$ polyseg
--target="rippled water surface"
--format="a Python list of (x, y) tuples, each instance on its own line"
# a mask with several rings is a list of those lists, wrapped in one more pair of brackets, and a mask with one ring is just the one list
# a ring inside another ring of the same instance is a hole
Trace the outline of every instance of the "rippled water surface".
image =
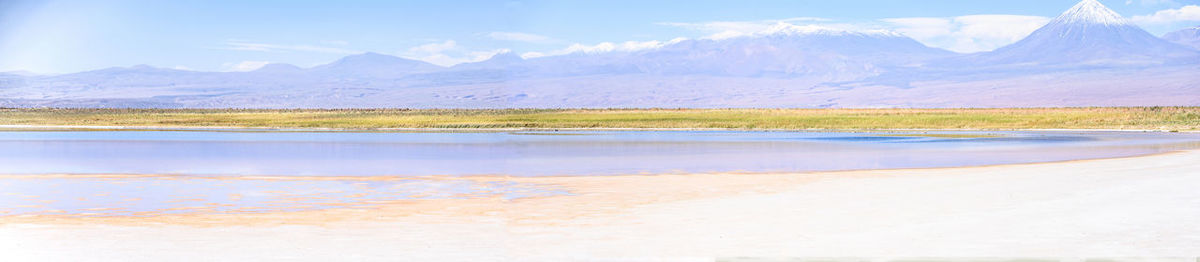
[[(927, 133), (713, 132), (526, 132), (422, 133), (163, 131), (62, 132), (0, 132), (0, 174), (28, 174), (0, 178), (0, 216), (43, 215), (86, 216), (147, 216), (171, 214), (282, 212), (338, 208), (370, 208), (377, 204), (430, 199), (483, 198), (514, 199), (571, 194), (555, 186), (445, 178), (421, 178), (432, 175), (455, 175), (566, 176), (709, 172), (785, 172), (987, 165), (1133, 156), (1200, 147), (1200, 135), (1189, 134), (1101, 132), (949, 132)], [(78, 174), (155, 174), (151, 176), (84, 176)], [(363, 177), (359, 179), (337, 179), (329, 176)], [(40, 174), (76, 174), (54, 177)], [(275, 178), (259, 178), (255, 175), (269, 175)]]
[(757, 132), (500, 132), (452, 133), (250, 132), (126, 131), (107, 132), (0, 132), (0, 174), (85, 173), (324, 176), (329, 175), (372, 176), (478, 175), (497, 174), (521, 176), (574, 175), (607, 175), (686, 172), (767, 172), (963, 166), (1038, 162), (1142, 155), (1198, 147), (1198, 134), (1101, 132), (959, 132), (928, 134), (885, 133)]

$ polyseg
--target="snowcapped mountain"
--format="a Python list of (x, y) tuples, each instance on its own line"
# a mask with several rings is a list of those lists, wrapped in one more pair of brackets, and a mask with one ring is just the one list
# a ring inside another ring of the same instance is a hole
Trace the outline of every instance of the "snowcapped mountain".
[(832, 80), (842, 80), (875, 75), (890, 68), (916, 65), (931, 59), (948, 57), (954, 54), (945, 50), (928, 47), (912, 39), (896, 33), (882, 31), (872, 32), (855, 32), (808, 26), (796, 26), (781, 24), (762, 34), (718, 40), (708, 39), (685, 40), (656, 49), (636, 53), (629, 57), (633, 66), (646, 73), (673, 75), (704, 75), (750, 77), (820, 77)]
[(1198, 27), (1194, 27), (1172, 32), (1165, 34), (1162, 38), (1166, 40), (1174, 43), (1183, 45), (1188, 46), (1200, 50), (1200, 26), (1196, 26)]
[(763, 33), (723, 39), (696, 39), (670, 41), (657, 48), (629, 52), (577, 53), (524, 60), (514, 54), (503, 53), (486, 61), (456, 66), (452, 70), (504, 69), (510, 76), (534, 78), (633, 74), (664, 75), (687, 75), (784, 78), (817, 77), (829, 80), (849, 79), (878, 74), (888, 68), (913, 65), (930, 59), (952, 56), (952, 52), (928, 47), (910, 38), (892, 32), (855, 32), (818, 27), (781, 24)]
[(988, 53), (960, 54), (929, 47), (900, 34), (884, 31), (848, 31), (816, 26), (781, 24), (761, 33), (714, 39), (675, 40), (637, 51), (583, 52), (526, 59), (509, 51), (500, 53), (487, 60), (448, 67), (376, 53), (348, 56), (328, 64), (307, 68), (286, 64), (269, 64), (251, 72), (198, 72), (140, 66), (111, 68), (71, 74), (27, 76), (0, 73), (0, 107), (62, 106), (67, 107), (192, 107), (333, 108), (359, 107), (462, 108), (659, 107), (979, 107), (1200, 105), (1200, 51), (1167, 41), (1196, 44), (1200, 27), (1155, 37), (1094, 0), (1084, 0), (1026, 38)]
[(656, 75), (693, 75), (739, 77), (795, 78), (815, 77), (830, 80), (846, 80), (877, 74), (890, 68), (915, 65), (927, 60), (952, 56), (952, 52), (928, 47), (910, 38), (891, 32), (856, 32), (818, 27), (781, 24), (763, 33), (723, 39), (704, 39), (678, 40), (664, 43), (661, 47), (631, 52), (576, 53), (557, 56), (524, 59), (513, 53), (500, 53), (488, 60), (454, 66), (447, 70), (455, 73), (437, 73), (440, 78), (457, 77), (476, 77), (487, 74), (486, 71), (508, 78), (538, 78), (641, 74)]
[(1066, 66), (1073, 65), (1096, 66), (1141, 66), (1194, 61), (1200, 53), (1155, 37), (1095, 0), (1083, 0), (1026, 38), (1013, 44), (993, 51), (971, 55), (956, 59), (954, 65), (971, 64), (981, 66), (1007, 65), (1024, 67), (1031, 66)]

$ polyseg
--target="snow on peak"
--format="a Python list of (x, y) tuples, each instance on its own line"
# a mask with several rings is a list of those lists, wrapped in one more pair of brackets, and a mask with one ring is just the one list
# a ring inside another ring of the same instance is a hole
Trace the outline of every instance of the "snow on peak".
[(900, 34), (891, 31), (883, 30), (848, 30), (816, 25), (795, 25), (787, 23), (778, 23), (761, 33), (765, 35), (833, 35), (837, 36), (854, 35), (892, 36), (900, 36)]
[(1055, 19), (1054, 23), (1075, 24), (1101, 24), (1109, 26), (1131, 25), (1131, 22), (1112, 10), (1108, 8), (1096, 0), (1083, 0)]
[(511, 51), (511, 50), (506, 49), (498, 52), (493, 55), (489, 58), (483, 61), (491, 60), (502, 61), (500, 60), (511, 61), (516, 61), (525, 60), (521, 56)]
[(718, 40), (722, 40), (734, 38), (749, 37), (778, 36), (798, 36), (815, 35), (838, 36), (864, 36), (887, 37), (903, 37), (903, 35), (894, 31), (884, 30), (854, 30), (831, 27), (819, 25), (796, 25), (783, 22), (779, 22), (761, 31), (748, 33), (742, 32), (729, 31), (716, 34), (706, 37), (703, 39)]

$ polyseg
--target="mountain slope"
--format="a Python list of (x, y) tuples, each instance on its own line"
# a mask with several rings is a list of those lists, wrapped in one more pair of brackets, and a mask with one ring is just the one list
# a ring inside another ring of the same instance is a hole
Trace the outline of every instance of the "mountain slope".
[(697, 39), (673, 41), (656, 48), (630, 52), (612, 52), (597, 54), (580, 53), (529, 60), (528, 66), (534, 75), (553, 76), (605, 75), (624, 74), (679, 75), (786, 78), (812, 77), (830, 80), (848, 79), (874, 75), (895, 67), (908, 66), (932, 59), (953, 56), (953, 52), (928, 47), (910, 38), (892, 32), (855, 32), (811, 26), (799, 26), (780, 24), (765, 32), (757, 34), (724, 39)]
[(1199, 26), (1172, 32), (1165, 34), (1162, 38), (1165, 40), (1170, 41), (1174, 43), (1191, 47), (1200, 50), (1200, 26)]
[[(778, 25), (765, 32), (732, 38), (677, 40), (634, 51), (585, 52), (526, 59), (512, 53), (500, 53), (488, 60), (448, 67), (376, 53), (347, 56), (331, 63), (307, 69), (285, 64), (271, 64), (252, 72), (195, 72), (139, 66), (107, 69), (63, 75), (23, 76), (0, 73), (0, 106), (136, 107), (279, 108), (376, 107), (470, 108), (679, 107), (938, 107), (1135, 106), (1200, 105), (1200, 52), (1153, 36), (1093, 0), (1084, 0), (1021, 42), (989, 52), (964, 55), (929, 47), (903, 35), (881, 31), (854, 32), (813, 26)], [(1168, 35), (1168, 39), (1183, 41), (1196, 35), (1186, 32)]]
[(318, 66), (307, 70), (311, 73), (327, 77), (350, 78), (398, 78), (412, 74), (442, 70), (445, 68), (422, 61), (406, 59), (398, 57), (376, 53), (369, 52), (364, 54), (348, 56), (329, 64)]
[(526, 62), (522, 57), (512, 52), (506, 51), (495, 54), (487, 60), (476, 62), (459, 64), (451, 67), (452, 70), (463, 70), (486, 69), (491, 69), (495, 70), (504, 69), (510, 69), (523, 66)]
[(303, 72), (304, 69), (294, 65), (289, 64), (277, 63), (272, 63), (265, 65), (260, 68), (250, 72), (256, 73), (273, 74), (294, 74)]
[(1098, 66), (1151, 65), (1177, 62), (1192, 59), (1199, 55), (1196, 51), (1155, 37), (1095, 0), (1084, 0), (1079, 3), (1024, 39), (1013, 44), (993, 51), (967, 56), (957, 59), (955, 65), (970, 64), (980, 66), (1008, 65), (1027, 66), (1054, 66), (1075, 65)]
[(644, 72), (664, 74), (697, 74), (752, 77), (784, 77), (815, 76), (831, 79), (846, 79), (878, 74), (891, 68), (918, 64), (931, 59), (952, 56), (953, 52), (928, 47), (910, 38), (892, 32), (854, 32), (802, 26), (780, 25), (762, 35), (719, 40), (689, 40), (638, 54), (637, 66)]

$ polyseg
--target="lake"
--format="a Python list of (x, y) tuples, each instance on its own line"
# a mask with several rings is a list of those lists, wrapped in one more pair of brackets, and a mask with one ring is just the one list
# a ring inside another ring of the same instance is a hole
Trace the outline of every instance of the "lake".
[(77, 174), (117, 173), (131, 174), (331, 176), (375, 176), (484, 175), (547, 176), (733, 172), (789, 172), (969, 166), (1137, 156), (1200, 147), (1200, 134), (1176, 133), (1112, 132), (978, 132), (894, 133), (681, 131), (577, 132), (275, 132), (184, 131), (55, 131), (47, 132), (0, 132), (0, 174), (72, 173)]
[[(535, 176), (565, 176), (737, 172), (791, 172), (971, 166), (1137, 156), (1200, 147), (1199, 134), (1123, 132), (950, 132), (910, 133), (678, 131), (498, 132), (281, 132), (211, 131), (40, 131), (0, 132), (0, 174), (19, 175), (0, 178), (0, 215), (113, 216), (153, 216), (171, 214), (284, 212), (340, 208), (371, 208), (381, 203), (429, 199), (497, 198), (510, 200), (531, 197), (571, 195), (567, 190), (551, 185), (457, 179), (474, 175)], [(88, 176), (84, 174), (134, 174), (118, 176)]]

